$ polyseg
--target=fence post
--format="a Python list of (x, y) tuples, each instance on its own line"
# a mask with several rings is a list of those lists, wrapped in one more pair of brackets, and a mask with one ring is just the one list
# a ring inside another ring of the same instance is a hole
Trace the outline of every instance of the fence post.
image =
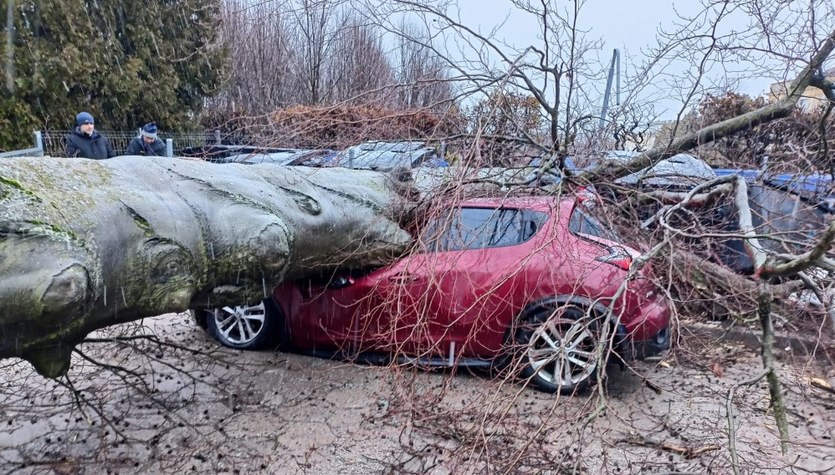
[(35, 130), (34, 133), (34, 137), (35, 147), (38, 151), (35, 154), (35, 156), (40, 156), (40, 157), (44, 156), (44, 145), (43, 141), (42, 132)]
[(166, 152), (165, 150), (166, 157), (170, 157), (169, 158), (173, 157), (173, 139), (169, 138), (165, 140), (166, 146)]
[(440, 145), (440, 149), (439, 151), (440, 157), (441, 159), (445, 160), (446, 151), (447, 145), (445, 141), (442, 141)]
[(353, 169), (353, 163), (355, 156), (356, 152), (355, 148), (351, 147), (348, 151), (348, 168)]
[(221, 133), (219, 129), (215, 129), (214, 133), (215, 143), (216, 145), (220, 145), (221, 143)]

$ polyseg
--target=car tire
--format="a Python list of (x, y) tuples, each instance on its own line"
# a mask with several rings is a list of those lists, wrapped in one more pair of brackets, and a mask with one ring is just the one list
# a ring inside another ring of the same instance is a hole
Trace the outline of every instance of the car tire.
[(196, 320), (200, 323), (201, 317), (205, 324), (205, 328), (209, 335), (222, 345), (233, 349), (250, 350), (277, 349), (284, 327), (284, 319), (281, 311), (272, 299), (265, 299), (255, 305), (230, 306), (193, 311), (197, 316)]
[(596, 382), (600, 363), (597, 353), (598, 340), (597, 321), (594, 315), (587, 315), (586, 309), (575, 304), (568, 303), (557, 307), (550, 306), (537, 308), (523, 316), (521, 323), (515, 334), (515, 338), (522, 360), (522, 373), (526, 381), (545, 392), (569, 395), (582, 392), (593, 386)]

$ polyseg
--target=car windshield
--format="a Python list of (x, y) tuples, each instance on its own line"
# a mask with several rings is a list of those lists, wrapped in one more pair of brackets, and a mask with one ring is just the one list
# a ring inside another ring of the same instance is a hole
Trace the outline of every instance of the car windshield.
[(241, 155), (234, 156), (234, 161), (240, 162), (244, 162), (252, 164), (257, 163), (266, 163), (284, 165), (299, 157), (300, 151), (289, 150), (283, 152), (265, 153), (261, 153)]
[(353, 160), (353, 168), (381, 168), (389, 169), (399, 167), (410, 167), (412, 157), (404, 154), (396, 154), (381, 152), (372, 152), (363, 155)]
[(426, 146), (421, 142), (366, 142), (355, 147), (362, 151), (369, 151), (386, 152), (403, 153), (417, 150)]

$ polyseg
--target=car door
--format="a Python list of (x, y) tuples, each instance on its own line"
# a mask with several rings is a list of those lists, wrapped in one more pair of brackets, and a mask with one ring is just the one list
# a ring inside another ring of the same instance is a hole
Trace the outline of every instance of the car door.
[(408, 302), (407, 311), (391, 312), (389, 324), (396, 348), (420, 356), (454, 359), (458, 356), (491, 357), (501, 348), (509, 319), (517, 310), (513, 295), (521, 277), (519, 263), (530, 250), (526, 249), (527, 242), (536, 230), (531, 228), (531, 214), (525, 210), (496, 207), (463, 207), (454, 209), (435, 219), (424, 232), (427, 252), (413, 256), (398, 269), (398, 278), (405, 284), (396, 289), (391, 284), (385, 293), (399, 296), (398, 302)]

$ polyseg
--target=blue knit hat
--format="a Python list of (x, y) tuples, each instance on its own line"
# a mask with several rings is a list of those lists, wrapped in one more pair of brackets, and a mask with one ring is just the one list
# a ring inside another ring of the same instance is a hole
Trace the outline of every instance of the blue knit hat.
[(94, 124), (94, 118), (90, 113), (86, 112), (79, 112), (76, 117), (76, 124), (79, 126), (86, 124)]
[(144, 137), (156, 139), (158, 130), (154, 121), (143, 126), (142, 130), (142, 134)]

